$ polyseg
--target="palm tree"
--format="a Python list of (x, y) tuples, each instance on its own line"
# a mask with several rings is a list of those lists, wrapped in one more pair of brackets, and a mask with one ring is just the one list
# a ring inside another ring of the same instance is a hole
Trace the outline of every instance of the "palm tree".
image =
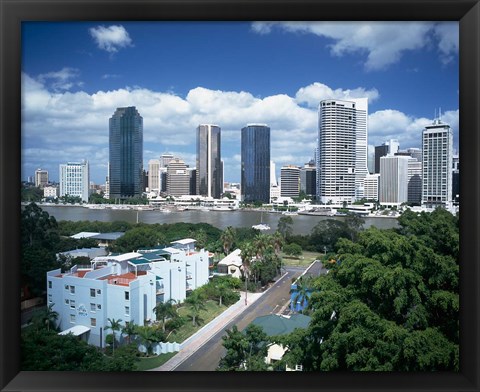
[(245, 305), (247, 305), (248, 280), (250, 275), (250, 269), (252, 260), (255, 254), (255, 251), (251, 243), (246, 243), (241, 250), (241, 253), (243, 272), (245, 280)]
[(153, 309), (153, 311), (156, 315), (157, 320), (161, 319), (163, 324), (162, 327), (162, 331), (165, 332), (165, 325), (168, 318), (172, 318), (177, 316), (177, 313), (175, 308), (173, 305), (177, 302), (173, 299), (169, 299), (168, 301), (164, 302), (165, 303), (159, 302)]
[(119, 331), (121, 328), (121, 324), (122, 320), (121, 319), (115, 320), (113, 317), (112, 319), (108, 318), (107, 321), (108, 321), (110, 325), (106, 326), (104, 329), (106, 330), (111, 329), (112, 331), (113, 336), (112, 347), (112, 355), (114, 355), (115, 343), (115, 331)]
[(192, 319), (192, 323), (195, 327), (197, 324), (197, 320), (201, 310), (206, 310), (203, 297), (197, 293), (191, 293), (193, 294), (188, 297), (187, 297), (185, 301), (189, 306), (191, 312), (190, 316)]
[(280, 252), (285, 242), (285, 241), (282, 235), (279, 231), (276, 231), (272, 236), (271, 234), (270, 238), (276, 254), (279, 255)]
[(295, 293), (292, 299), (293, 307), (293, 311), (297, 311), (299, 304), (302, 311), (308, 300), (308, 295), (311, 290), (312, 278), (311, 276), (302, 276), (295, 282), (296, 286), (296, 289), (291, 289), (289, 293)]
[(218, 284), (216, 288), (217, 294), (219, 298), (219, 306), (222, 306), (222, 301), (225, 296), (226, 295), (231, 291), (228, 286), (224, 283), (220, 283), (222, 284)]
[(222, 242), (225, 255), (228, 255), (231, 249), (235, 239), (235, 231), (233, 227), (232, 226), (228, 226), (222, 233), (220, 237), (220, 239)]
[(59, 316), (58, 312), (54, 311), (53, 308), (54, 304), (52, 302), (46, 309), (36, 312), (32, 318), (33, 323), (37, 325), (37, 329), (40, 328), (46, 327), (47, 330), (54, 329), (56, 329), (56, 322)]
[(137, 335), (137, 325), (133, 322), (126, 322), (125, 326), (121, 328), (121, 332), (123, 336), (124, 333), (127, 337), (128, 344), (130, 344), (133, 336)]
[(164, 337), (162, 333), (157, 333), (160, 331), (157, 329), (155, 329), (149, 326), (141, 326), (137, 327), (137, 333), (141, 340), (145, 345), (147, 350), (147, 354), (151, 355), (152, 351), (152, 344), (161, 341)]

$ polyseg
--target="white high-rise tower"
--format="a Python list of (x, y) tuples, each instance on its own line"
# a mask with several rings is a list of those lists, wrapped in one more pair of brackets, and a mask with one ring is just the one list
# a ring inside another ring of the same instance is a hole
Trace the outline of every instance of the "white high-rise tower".
[(321, 101), (319, 105), (319, 123), (317, 169), (317, 199), (323, 203), (331, 202), (335, 203), (352, 202), (357, 198), (363, 197), (363, 182), (368, 173), (367, 150), (367, 137), (368, 98), (361, 98), (345, 101), (332, 99)]

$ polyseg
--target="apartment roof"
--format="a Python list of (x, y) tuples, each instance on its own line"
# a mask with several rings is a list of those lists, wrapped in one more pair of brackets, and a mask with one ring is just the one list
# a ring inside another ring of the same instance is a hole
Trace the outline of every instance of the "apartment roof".
[(107, 240), (115, 240), (121, 237), (126, 233), (122, 232), (111, 232), (109, 233), (99, 233), (91, 237), (92, 239)]
[(264, 332), (269, 336), (283, 335), (288, 334), (292, 332), (297, 328), (307, 328), (311, 318), (307, 316), (300, 314), (295, 314), (290, 316), (286, 316), (271, 314), (272, 315), (261, 316), (253, 320), (252, 324), (257, 325), (263, 328)]
[(91, 330), (89, 329), (91, 328), (81, 325), (76, 325), (59, 333), (57, 334), (60, 335), (67, 335), (71, 333), (75, 336), (79, 336)]
[(78, 239), (86, 238), (90, 238), (99, 234), (101, 233), (95, 232), (82, 232), (75, 234), (69, 237), (71, 238)]
[(218, 264), (221, 265), (234, 265), (238, 267), (242, 266), (242, 260), (240, 256), (241, 251), (240, 249), (236, 249), (231, 253), (221, 260)]
[(196, 240), (195, 239), (187, 238), (186, 239), (176, 240), (178, 241), (173, 241), (170, 243), (174, 244), (178, 244), (185, 245), (190, 244), (196, 242)]

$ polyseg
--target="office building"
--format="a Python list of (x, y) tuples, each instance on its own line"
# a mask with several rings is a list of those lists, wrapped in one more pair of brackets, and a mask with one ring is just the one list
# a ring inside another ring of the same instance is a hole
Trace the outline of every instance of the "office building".
[(270, 161), (270, 186), (278, 186), (277, 179), (276, 170), (276, 166), (274, 162), (272, 161)]
[(104, 347), (106, 334), (111, 332), (105, 331), (105, 327), (109, 326), (109, 319), (121, 320), (122, 327), (127, 322), (142, 326), (146, 321), (156, 319), (153, 309), (159, 303), (163, 303), (171, 299), (179, 303), (184, 301), (188, 292), (208, 283), (211, 254), (203, 249), (195, 251), (193, 238), (172, 242), (170, 246), (157, 249), (141, 250), (125, 254), (94, 257), (88, 267), (72, 267), (69, 271), (62, 273), (61, 269), (47, 272), (47, 301), (58, 314), (57, 324), (61, 332), (78, 331), (89, 344)]
[(381, 145), (379, 146), (375, 146), (375, 161), (374, 172), (376, 173), (380, 173), (380, 158), (384, 156), (391, 155), (395, 155), (399, 150), (399, 144), (397, 139), (389, 139), (391, 140), (385, 142)]
[(380, 204), (388, 206), (398, 206), (408, 201), (408, 165), (409, 157), (401, 156), (388, 155), (380, 158), (380, 175), (379, 198)]
[(367, 130), (368, 102), (366, 98), (348, 101), (334, 100), (324, 100), (319, 103), (319, 130), (318, 134), (317, 199), (323, 203), (334, 202), (332, 203), (353, 202), (359, 195), (358, 191), (363, 185), (363, 180), (368, 173), (367, 160)]
[(167, 189), (166, 191), (168, 195), (176, 197), (190, 194), (190, 173), (187, 169), (187, 166), (184, 161), (177, 157), (170, 160), (167, 166)]
[(143, 119), (135, 107), (123, 107), (117, 109), (109, 121), (109, 176), (110, 198), (115, 199), (123, 199), (133, 197), (139, 197), (142, 195), (143, 179)]
[(422, 196), (422, 162), (410, 157), (408, 161), (408, 195), (407, 200), (409, 204), (420, 205)]
[(440, 119), (436, 119), (431, 125), (427, 125), (423, 131), (422, 136), (422, 157), (423, 161), (422, 170), (422, 205), (428, 207), (438, 207), (436, 206), (450, 207), (452, 202), (452, 178), (453, 156), (453, 132), (449, 124), (443, 123)]
[(459, 201), (460, 189), (460, 176), (459, 155), (454, 153), (453, 157), (452, 178), (452, 199), (455, 203)]
[(270, 203), (270, 188), (271, 184), (270, 171), (270, 128), (264, 124), (249, 124), (241, 130), (241, 197), (242, 201), (249, 202), (259, 201), (265, 203)]
[(196, 151), (196, 173), (197, 177), (196, 194), (209, 197), (220, 198), (223, 192), (223, 177), (221, 159), (221, 129), (219, 126), (210, 124), (200, 124), (197, 128)]
[(364, 196), (363, 196), (366, 200), (373, 201), (371, 200), (378, 201), (379, 199), (379, 193), (380, 175), (379, 173), (375, 173), (373, 174), (369, 174), (365, 177), (364, 184)]
[(298, 197), (300, 192), (300, 167), (292, 165), (288, 165), (281, 168), (281, 179), (280, 177), (281, 184), (280, 191), (281, 197)]
[(35, 171), (35, 186), (38, 187), (42, 188), (48, 184), (48, 171), (40, 168)]
[(304, 165), (300, 170), (300, 191), (305, 193), (307, 196), (315, 198), (316, 194), (316, 170), (315, 161), (313, 160)]
[(148, 191), (150, 192), (154, 192), (158, 194), (160, 191), (160, 160), (156, 159), (151, 159), (148, 163)]
[(80, 163), (71, 162), (66, 164), (59, 165), (59, 174), (60, 180), (59, 193), (59, 197), (68, 196), (80, 197), (83, 202), (88, 202), (90, 193), (89, 185), (90, 181), (89, 172), (89, 164), (87, 160)]

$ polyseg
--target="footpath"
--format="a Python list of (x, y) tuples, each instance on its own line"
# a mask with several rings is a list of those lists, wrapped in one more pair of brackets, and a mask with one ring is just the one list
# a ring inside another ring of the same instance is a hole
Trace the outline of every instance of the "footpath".
[(181, 344), (181, 348), (179, 352), (162, 366), (149, 370), (152, 371), (172, 371), (182, 363), (194, 353), (217, 333), (225, 328), (225, 326), (237, 316), (247, 309), (265, 293), (248, 293), (247, 298), (247, 304), (245, 304), (245, 292), (240, 292), (241, 297), (239, 301), (232, 305), (220, 315), (203, 327), (193, 335), (186, 340)]

